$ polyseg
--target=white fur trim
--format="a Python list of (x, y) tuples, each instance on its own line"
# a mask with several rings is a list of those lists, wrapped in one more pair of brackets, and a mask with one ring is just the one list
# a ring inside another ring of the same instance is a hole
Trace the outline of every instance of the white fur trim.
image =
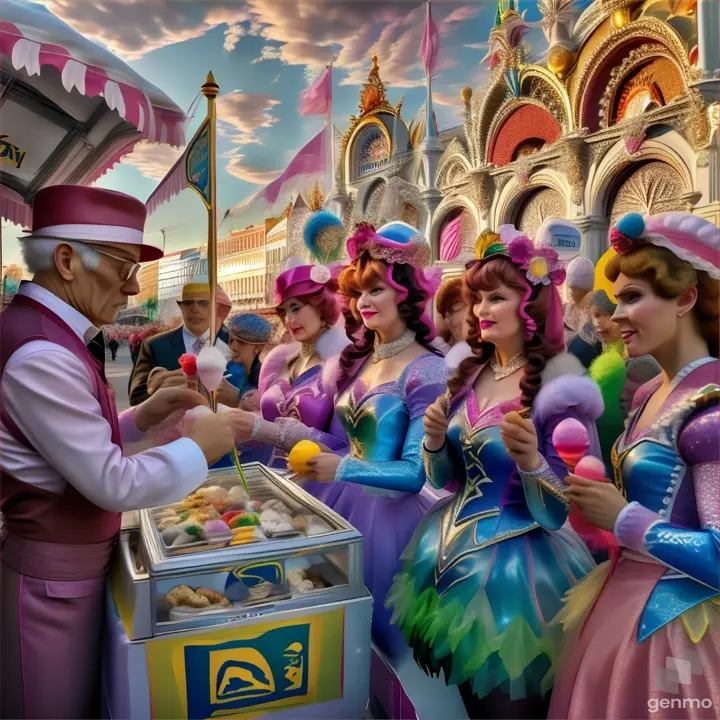
[(318, 339), (316, 347), (319, 354), (323, 360), (327, 360), (334, 356), (338, 355), (351, 343), (342, 329), (336, 328), (330, 328)]
[(453, 371), (457, 370), (462, 361), (473, 355), (472, 350), (466, 342), (460, 342), (451, 347), (445, 358), (445, 363), (449, 371)]

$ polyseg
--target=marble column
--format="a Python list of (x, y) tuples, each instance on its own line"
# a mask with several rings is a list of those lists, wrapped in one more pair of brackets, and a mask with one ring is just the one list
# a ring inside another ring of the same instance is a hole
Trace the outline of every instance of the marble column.
[(703, 71), (704, 76), (696, 85), (707, 103), (720, 102), (720, 2), (716, 0), (698, 0), (696, 9), (697, 17), (698, 41), (698, 67)]
[(576, 223), (583, 235), (581, 255), (587, 257), (595, 264), (609, 247), (608, 236), (610, 224), (609, 218), (605, 216), (590, 215), (588, 216), (577, 218), (572, 221)]

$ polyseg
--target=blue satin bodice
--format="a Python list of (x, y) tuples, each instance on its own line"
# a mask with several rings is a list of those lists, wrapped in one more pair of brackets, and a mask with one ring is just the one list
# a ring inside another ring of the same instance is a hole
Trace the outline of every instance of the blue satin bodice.
[(698, 511), (693, 463), (713, 463), (716, 453), (703, 451), (703, 447), (712, 445), (705, 436), (714, 431), (717, 446), (717, 427), (714, 414), (708, 412), (710, 402), (715, 402), (720, 387), (710, 384), (699, 389), (693, 381), (713, 371), (707, 364), (681, 382), (665, 402), (654, 423), (645, 431), (633, 439), (635, 422), (639, 413), (630, 418), (626, 432), (619, 438), (613, 450), (614, 482), (630, 503), (635, 503), (657, 515), (657, 520), (649, 524), (642, 538), (642, 551), (669, 567), (667, 572), (657, 583), (649, 597), (638, 628), (638, 642), (642, 641), (660, 628), (706, 600), (717, 597), (720, 592), (720, 575), (718, 571), (718, 559), (720, 555), (720, 533), (714, 526), (703, 526)]

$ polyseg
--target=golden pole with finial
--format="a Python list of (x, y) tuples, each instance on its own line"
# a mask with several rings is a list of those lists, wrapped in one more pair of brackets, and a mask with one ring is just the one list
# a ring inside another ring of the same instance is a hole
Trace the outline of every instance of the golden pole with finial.
[(209, 209), (208, 238), (208, 273), (210, 288), (211, 317), (210, 322), (210, 344), (215, 345), (217, 330), (216, 324), (217, 320), (216, 293), (217, 281), (217, 211), (216, 172), (216, 107), (215, 102), (220, 90), (211, 71), (209, 72), (205, 83), (201, 89), (202, 94), (206, 97), (208, 105), (207, 110), (207, 116), (209, 123), (209, 158), (208, 162), (210, 205)]
[[(210, 345), (215, 346), (217, 331), (217, 307), (216, 302), (217, 274), (217, 230), (216, 157), (216, 99), (219, 93), (219, 87), (215, 81), (213, 73), (209, 72), (206, 81), (200, 90), (207, 100), (208, 142), (208, 182), (209, 186), (208, 233), (207, 253), (208, 257), (208, 276), (210, 288)], [(217, 410), (216, 389), (211, 394), (211, 403), (213, 411)]]

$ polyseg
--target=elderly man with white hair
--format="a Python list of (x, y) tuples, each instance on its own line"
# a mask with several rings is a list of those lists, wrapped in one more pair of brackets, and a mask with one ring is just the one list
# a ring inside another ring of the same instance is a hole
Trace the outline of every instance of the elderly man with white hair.
[(34, 281), (24, 283), (0, 320), (0, 508), (5, 520), (0, 556), (0, 717), (99, 717), (99, 675), (106, 571), (120, 526), (122, 511), (178, 501), (205, 481), (209, 466), (234, 447), (233, 411), (224, 415), (202, 414), (192, 423), (186, 437), (128, 458), (123, 453), (123, 443), (139, 440), (143, 433), (175, 411), (205, 404), (202, 396), (186, 388), (162, 389), (137, 407), (117, 416), (112, 389), (105, 377), (101, 326), (113, 323), (129, 296), (139, 293), (137, 274), (140, 262), (159, 258), (161, 251), (142, 244), (146, 207), (133, 197), (107, 190), (73, 186), (54, 186), (39, 191), (34, 199), (32, 232), (23, 239), (23, 250)]

